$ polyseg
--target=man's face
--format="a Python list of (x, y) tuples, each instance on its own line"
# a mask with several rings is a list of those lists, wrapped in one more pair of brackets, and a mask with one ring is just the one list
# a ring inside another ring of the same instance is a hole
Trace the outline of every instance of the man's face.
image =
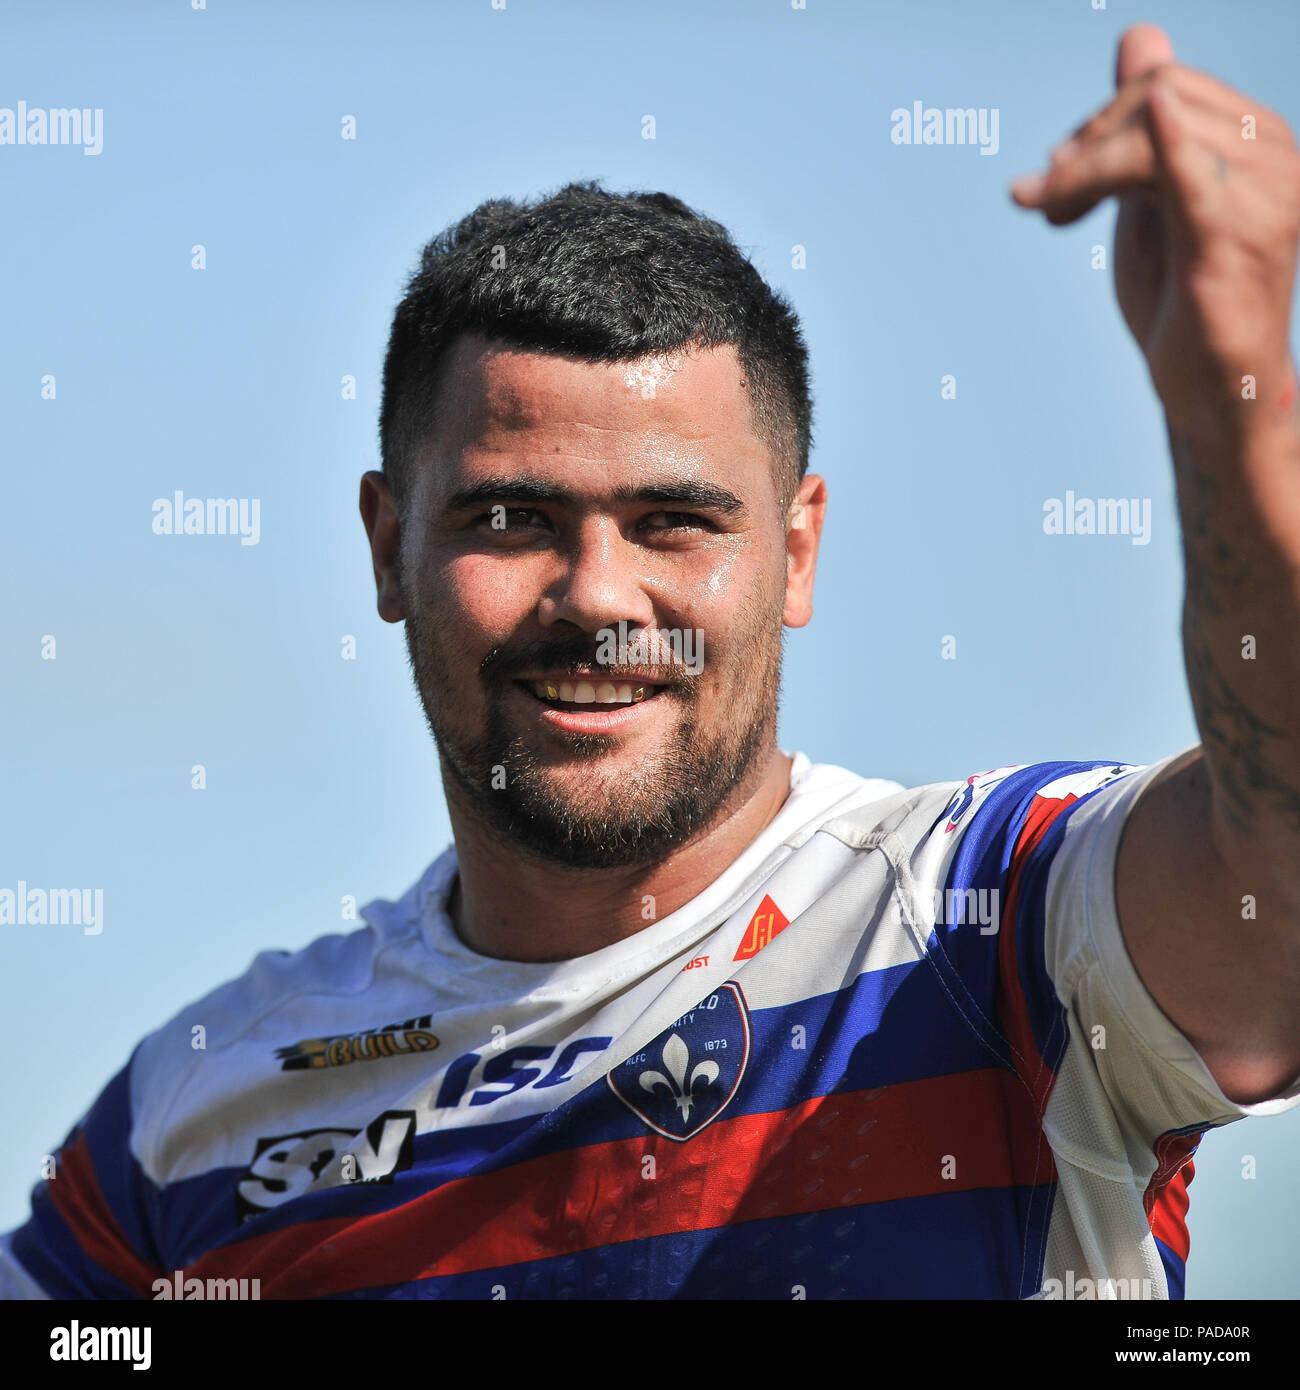
[(446, 774), (495, 830), (553, 861), (582, 868), (652, 863), (714, 820), (759, 757), (774, 747), (783, 615), (789, 617), (787, 526), (771, 454), (753, 431), (741, 366), (733, 346), (616, 366), (582, 362), (461, 338), (443, 371), (436, 431), (416, 467), (400, 536), (396, 599), (386, 617), (404, 617), (412, 668)]

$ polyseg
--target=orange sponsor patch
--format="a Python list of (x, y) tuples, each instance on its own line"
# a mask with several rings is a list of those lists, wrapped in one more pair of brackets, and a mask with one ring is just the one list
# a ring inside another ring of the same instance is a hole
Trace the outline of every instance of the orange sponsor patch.
[(754, 956), (776, 936), (789, 925), (789, 921), (769, 895), (765, 895), (750, 922), (745, 935), (733, 959), (737, 961)]

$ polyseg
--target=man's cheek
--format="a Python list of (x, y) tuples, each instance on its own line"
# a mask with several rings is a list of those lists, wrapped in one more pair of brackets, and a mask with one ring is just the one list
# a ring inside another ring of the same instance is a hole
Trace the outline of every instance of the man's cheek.
[(482, 644), (485, 651), (517, 630), (535, 608), (540, 596), (528, 583), (517, 567), (484, 560), (480, 557), (465, 557), (457, 564), (448, 566), (438, 577), (438, 587), (435, 601), (453, 624), (467, 631), (482, 635)]

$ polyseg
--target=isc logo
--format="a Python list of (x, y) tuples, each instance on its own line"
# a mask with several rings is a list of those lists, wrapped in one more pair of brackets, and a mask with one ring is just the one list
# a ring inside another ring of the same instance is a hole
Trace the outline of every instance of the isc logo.
[(457, 1057), (448, 1067), (435, 1102), (436, 1108), (455, 1108), (467, 1097), (470, 1106), (483, 1106), (528, 1087), (539, 1089), (557, 1086), (569, 1080), (577, 1069), (576, 1063), (584, 1054), (604, 1051), (612, 1041), (612, 1037), (588, 1037), (572, 1041), (561, 1049), (550, 1066), (545, 1066), (555, 1052), (555, 1045), (520, 1045), (484, 1059), (481, 1053), (471, 1052)]

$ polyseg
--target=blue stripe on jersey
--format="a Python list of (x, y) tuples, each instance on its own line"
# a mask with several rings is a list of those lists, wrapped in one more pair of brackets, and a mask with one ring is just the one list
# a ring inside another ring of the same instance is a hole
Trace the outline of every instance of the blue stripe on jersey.
[(1012, 1299), (1023, 1297), (1018, 1274), (1024, 1261), (1023, 1213), (1029, 1189), (951, 1193), (638, 1239), (523, 1264), (351, 1292), (333, 1299), (493, 1299), (496, 1287), (509, 1299), (795, 1299), (799, 1285), (808, 1300), (930, 1298)]
[[(129, 1247), (146, 1263), (159, 1264), (152, 1235), (159, 1213), (159, 1194), (131, 1153), (130, 1073), (136, 1055), (107, 1083), (82, 1121), (69, 1132), (62, 1149), (82, 1136), (97, 1187)], [(42, 1182), (33, 1191), (31, 1217), (13, 1236), (13, 1249), (18, 1259), (53, 1297), (136, 1298), (136, 1294), (82, 1251), (79, 1242), (51, 1199), (48, 1183)]]
[(1170, 1247), (1156, 1236), (1155, 1242), (1165, 1273), (1169, 1300), (1185, 1300), (1185, 1285), (1186, 1267), (1183, 1261)]
[(11, 1246), (13, 1254), (49, 1297), (56, 1299), (74, 1298), (134, 1300), (139, 1296), (87, 1255), (55, 1206), (45, 1181), (33, 1189), (31, 1215), (24, 1225), (13, 1232)]
[(130, 1096), (130, 1076), (136, 1057), (132, 1058), (112, 1079), (103, 1090), (80, 1127), (100, 1190), (130, 1247), (145, 1261), (156, 1266), (160, 1264), (152, 1232), (157, 1229), (159, 1190), (146, 1176), (131, 1151), (132, 1118)]
[[(1045, 762), (1021, 769), (994, 786), (974, 813), (950, 865), (944, 893), (976, 890), (980, 901), (1006, 904), (1009, 866), (1038, 789), (1067, 775), (1118, 765), (1104, 760), (1087, 762)], [(1065, 1044), (1061, 1004), (1044, 960), (1045, 898), (1049, 870), (1073, 810), (1096, 792), (1089, 792), (1060, 812), (1022, 870), (1015, 924), (1018, 972), (1030, 1024), (1041, 1055), (1054, 1070)], [(1010, 1046), (995, 1025), (999, 962), (996, 934), (982, 935), (978, 923), (938, 922), (930, 941), (942, 947), (935, 964), (950, 963), (953, 972), (974, 1004), (972, 1023), (1007, 1066), (1013, 1065)]]

